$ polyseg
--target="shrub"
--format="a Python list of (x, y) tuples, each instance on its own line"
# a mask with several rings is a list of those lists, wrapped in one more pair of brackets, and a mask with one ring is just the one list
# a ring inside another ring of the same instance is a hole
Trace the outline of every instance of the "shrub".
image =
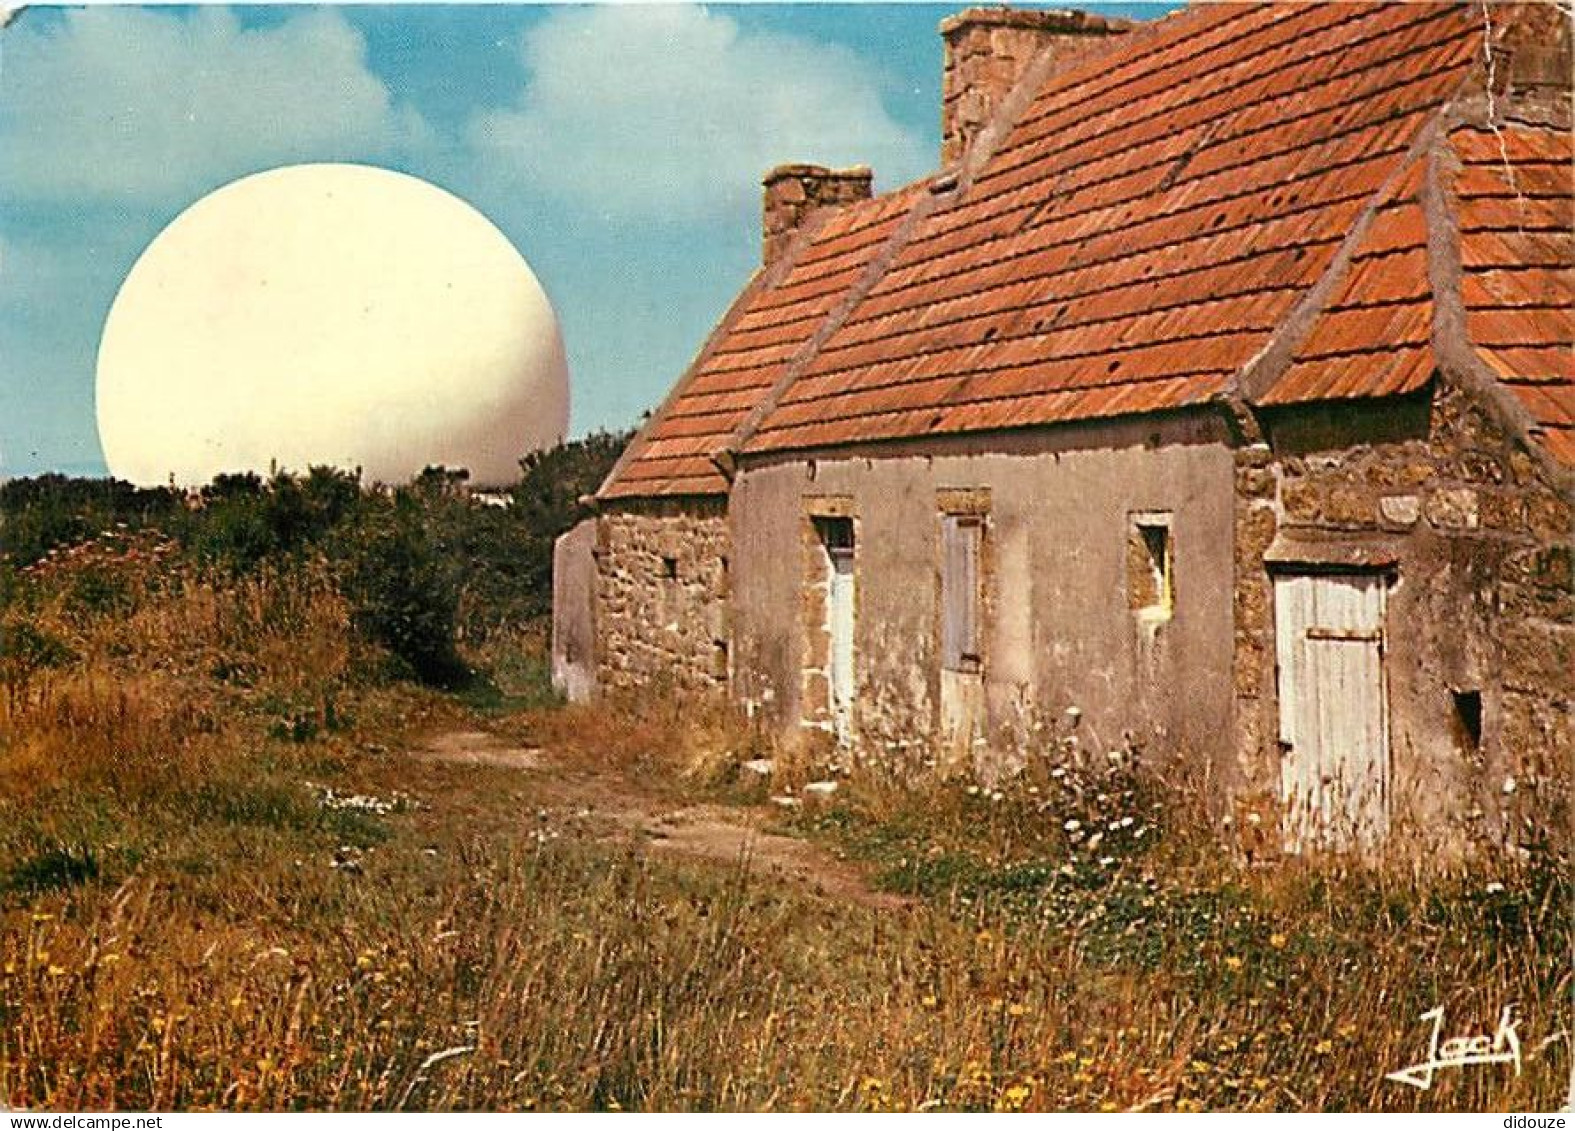
[(337, 536), (330, 554), (339, 563), (343, 587), (350, 603), (352, 622), (358, 630), (404, 662), (419, 680), (444, 686), (460, 683), (468, 672), (454, 646), (458, 600), (458, 586), (456, 565), (442, 557), (426, 529), (418, 500), (403, 492), (393, 500), (363, 514)]

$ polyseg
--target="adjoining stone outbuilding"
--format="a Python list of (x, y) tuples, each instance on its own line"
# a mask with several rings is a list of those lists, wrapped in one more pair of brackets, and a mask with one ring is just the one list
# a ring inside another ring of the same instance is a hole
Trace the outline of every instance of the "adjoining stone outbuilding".
[(594, 624), (594, 681), (601, 692), (672, 688), (730, 697), (767, 725), (855, 757), (940, 762), (1000, 775), (1074, 706), (1086, 741), (1183, 754), (1215, 786), (1216, 811), (1267, 833), (1262, 849), (1500, 850), (1567, 834), (1572, 779), (1575, 600), (1571, 577), (1575, 385), (1568, 17), (1550, 5), (1204, 5), (1136, 27), (1075, 13), (976, 10), (946, 22), (945, 166), (930, 180), (871, 197), (869, 171), (783, 166), (765, 179), (764, 263), (601, 488), (579, 621)]

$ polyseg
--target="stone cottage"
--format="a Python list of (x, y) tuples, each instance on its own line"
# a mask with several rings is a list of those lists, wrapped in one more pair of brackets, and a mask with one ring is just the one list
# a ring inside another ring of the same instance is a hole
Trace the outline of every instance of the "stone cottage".
[(872, 196), (869, 170), (783, 165), (764, 179), (763, 264), (597, 493), (598, 515), (560, 545), (559, 667), (583, 695), (655, 688), (730, 697), (770, 727), (872, 758), (912, 751), (1001, 773), (1073, 706), (1086, 742), (1163, 749), (1193, 760), (1223, 813), (1252, 814), (1286, 851), (1403, 844), (1451, 852), (1566, 835), (1575, 741), (1570, 702), (1575, 640), (1571, 547), (1575, 422), (1569, 19), (1550, 4), (1332, 4), (1199, 5), (1152, 23), (1128, 25), (1073, 12), (973, 9), (947, 21), (941, 171), (920, 183)]

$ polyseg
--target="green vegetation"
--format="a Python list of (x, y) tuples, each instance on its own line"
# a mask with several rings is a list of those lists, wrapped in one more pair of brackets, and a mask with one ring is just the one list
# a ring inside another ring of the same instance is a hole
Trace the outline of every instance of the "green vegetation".
[[(582, 709), (557, 705), (545, 684), (540, 624), (552, 533), (578, 517), (577, 500), (615, 449), (611, 442), (528, 466), (509, 511), (466, 500), (457, 475), (436, 469), (400, 491), (367, 494), (335, 474), (215, 483), (197, 508), (67, 483), (0, 487), (8, 558), (0, 602), (0, 1103), (35, 1109), (340, 1109), (1547, 1110), (1562, 1104), (1570, 1078), (1572, 899), (1567, 861), (1545, 858), (1485, 875), (1431, 878), (1360, 869), (1257, 868), (1224, 854), (1201, 829), (1198, 788), (1174, 765), (1079, 747), (1075, 730), (1049, 737), (1019, 776), (991, 786), (856, 769), (829, 800), (783, 809), (738, 764), (770, 750), (740, 721), (653, 698)], [(1446, 1009), (1446, 1037), (1493, 1031), (1513, 1003), (1524, 1064), (1443, 1070), (1426, 1093), (1383, 1078), (1426, 1054), (1425, 1010)], [(680, 834), (729, 820), (779, 834), (749, 842), (759, 866)], [(779, 751), (777, 791), (812, 771)]]

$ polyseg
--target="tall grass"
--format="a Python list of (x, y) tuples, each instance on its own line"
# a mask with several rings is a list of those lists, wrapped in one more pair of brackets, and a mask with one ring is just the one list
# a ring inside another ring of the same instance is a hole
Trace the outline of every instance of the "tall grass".
[[(384, 684), (330, 577), (311, 566), (220, 581), (122, 546), (35, 578), (4, 612), (0, 708), (0, 1102), (28, 1108), (425, 1109), (1547, 1109), (1562, 1103), (1571, 1074), (1570, 881), (1563, 863), (1476, 879), (1246, 866), (1189, 832), (1181, 780), (1157, 783), (1123, 760), (1049, 759), (1008, 789), (855, 774), (828, 804), (782, 812), (784, 828), (862, 863), (874, 883), (912, 897), (902, 909), (841, 903), (736, 866), (675, 862), (584, 824), (553, 799), (561, 782), (516, 770), (419, 762), (396, 754), (411, 728), (479, 725), (451, 699)], [(488, 705), (488, 725), (551, 750), (556, 773), (643, 793), (656, 806), (740, 797), (728, 769), (764, 750), (759, 734), (668, 703), (513, 712), (506, 701)], [(1513, 1003), (1524, 1063), (1442, 1071), (1426, 1093), (1383, 1078), (1426, 1053), (1425, 1010), (1445, 1007), (1448, 1036), (1492, 1030)], [(538, 678), (519, 661), (498, 683), (507, 698)]]

